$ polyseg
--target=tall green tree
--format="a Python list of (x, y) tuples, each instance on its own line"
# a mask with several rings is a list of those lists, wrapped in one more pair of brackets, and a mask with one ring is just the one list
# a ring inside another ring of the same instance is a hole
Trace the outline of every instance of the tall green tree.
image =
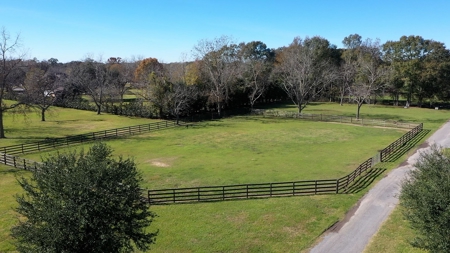
[(415, 95), (418, 101), (418, 105), (421, 107), (425, 99), (433, 100), (440, 97), (444, 90), (449, 90), (446, 88), (450, 82), (450, 74), (449, 70), (450, 60), (450, 52), (443, 43), (430, 40), (427, 43), (427, 54), (423, 61), (422, 66), (422, 70), (419, 77), (419, 85), (415, 91)]
[(450, 157), (440, 148), (433, 146), (430, 152), (422, 153), (420, 159), (415, 165), (416, 169), (411, 171), (407, 180), (402, 184), (402, 188), (400, 196), (400, 203), (404, 217), (408, 220), (411, 227), (417, 231), (417, 237), (411, 242), (413, 246), (434, 252), (450, 252)]
[(155, 240), (156, 233), (147, 231), (155, 215), (142, 198), (140, 186), (142, 179), (133, 160), (120, 158), (117, 160), (112, 157), (112, 150), (103, 143), (97, 143), (90, 148), (88, 152), (58, 154), (45, 159), (42, 166), (32, 172), (31, 179), (23, 177), (19, 178), (19, 183), (25, 194), (15, 196), (19, 205), (16, 211), (23, 216), (18, 224), (12, 228), (12, 235), (17, 241), (17, 251), (22, 252), (133, 252), (135, 247), (141, 250), (147, 250)]
[(403, 84), (403, 89), (407, 96), (407, 101), (409, 105), (415, 96), (420, 107), (425, 98), (429, 98), (440, 92), (435, 87), (436, 82), (433, 78), (443, 73), (441, 71), (445, 69), (444, 65), (448, 63), (449, 59), (449, 52), (442, 43), (431, 40), (427, 40), (419, 36), (402, 36), (399, 41), (388, 41), (383, 46), (384, 60), (390, 64), (395, 72), (395, 85), (398, 86), (397, 80), (401, 80)]
[(419, 82), (419, 77), (422, 66), (422, 61), (427, 51), (426, 48), (426, 41), (420, 36), (402, 36), (399, 41), (387, 41), (383, 46), (385, 61), (389, 62), (402, 79), (407, 96), (407, 101), (408, 105), (411, 104), (413, 93)]
[(137, 86), (138, 90), (136, 94), (146, 100), (152, 103), (152, 104), (158, 111), (159, 117), (162, 117), (166, 109), (167, 99), (167, 93), (170, 88), (166, 72), (163, 65), (155, 58), (146, 58), (139, 62), (135, 71), (135, 79), (137, 82)]

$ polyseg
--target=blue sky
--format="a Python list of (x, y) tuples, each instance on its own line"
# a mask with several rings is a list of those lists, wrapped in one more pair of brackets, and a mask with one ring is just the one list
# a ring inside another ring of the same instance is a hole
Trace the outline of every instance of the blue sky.
[(190, 57), (192, 48), (202, 39), (213, 39), (223, 35), (232, 36), (237, 43), (259, 40), (274, 48), (288, 45), (297, 36), (301, 37), (318, 35), (327, 39), (340, 48), (342, 39), (350, 34), (358, 33), (364, 38), (380, 39), (383, 44), (388, 40), (397, 40), (403, 35), (416, 35), (442, 42), (450, 47), (450, 1), (446, 0), (340, 0), (239, 0), (131, 0), (125, 1), (103, 0), (0, 0), (0, 25), (6, 28), (12, 35), (20, 33), (23, 47), (28, 50), (28, 57), (43, 60), (53, 57), (62, 62), (82, 59), (89, 55), (95, 58), (101, 56), (106, 59), (112, 56), (125, 58), (136, 57), (154, 57), (165, 63), (181, 61), (183, 52)]

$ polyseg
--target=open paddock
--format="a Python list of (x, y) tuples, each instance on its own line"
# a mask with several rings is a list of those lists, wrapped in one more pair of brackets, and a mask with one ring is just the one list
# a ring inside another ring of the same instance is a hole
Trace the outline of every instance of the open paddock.
[[(223, 120), (204, 122), (188, 128), (179, 128), (116, 139), (108, 141), (117, 155), (134, 157), (144, 178), (144, 187), (155, 189), (271, 182), (334, 178), (343, 176), (354, 170), (359, 164), (404, 134), (406, 130), (367, 127), (330, 123), (304, 121), (292, 119), (273, 119), (258, 117), (236, 117)], [(346, 213), (369, 188), (348, 194), (302, 196), (190, 204), (150, 206), (159, 216), (151, 226), (160, 230), (157, 242), (150, 252), (296, 252), (307, 250), (324, 230), (343, 217)], [(0, 165), (0, 188), (0, 252), (15, 251), (8, 230), (16, 222), (15, 215), (11, 208), (15, 206), (13, 195), (21, 191), (15, 180), (16, 173), (28, 173)], [(433, 131), (448, 118), (444, 112), (414, 108), (408, 111), (399, 108), (371, 107), (373, 113), (407, 121), (425, 122), (425, 128)], [(329, 114), (350, 114), (354, 107), (323, 104), (311, 105), (312, 113), (324, 113), (333, 108)], [(37, 160), (51, 152), (30, 154), (24, 157)], [(97, 131), (115, 127), (106, 124), (89, 131)], [(395, 164), (379, 164), (385, 169), (391, 169)], [(83, 145), (72, 147), (79, 150)], [(130, 125), (141, 123), (125, 122)], [(72, 149), (63, 148), (62, 152)], [(400, 115), (395, 117), (395, 110)], [(407, 112), (403, 119), (402, 112)]]

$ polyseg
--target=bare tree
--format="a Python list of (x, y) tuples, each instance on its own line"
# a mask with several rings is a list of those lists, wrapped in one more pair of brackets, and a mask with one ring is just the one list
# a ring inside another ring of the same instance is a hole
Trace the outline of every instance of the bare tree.
[(277, 60), (278, 62), (276, 66), (275, 75), (281, 86), (297, 107), (299, 115), (307, 104), (317, 96), (335, 78), (334, 71), (331, 71), (333, 67), (330, 60), (330, 45), (328, 41), (319, 37), (307, 38), (303, 40), (297, 37), (293, 41), (288, 47), (283, 49)]
[(198, 93), (197, 87), (192, 85), (190, 86), (183, 82), (178, 82), (171, 84), (170, 89), (167, 94), (167, 106), (170, 113), (176, 117), (176, 122), (179, 123), (179, 117), (181, 113), (189, 108), (191, 102), (194, 100)]
[(124, 100), (124, 96), (126, 92), (130, 90), (136, 65), (134, 62), (129, 62), (118, 57), (111, 57), (108, 61), (107, 65), (108, 77), (110, 83), (109, 86), (109, 90), (108, 95), (109, 93), (111, 103), (117, 100), (120, 102), (118, 108), (121, 111), (116, 113), (121, 113), (122, 108)]
[(111, 77), (110, 73), (111, 74), (105, 64), (100, 61), (95, 61), (89, 58), (88, 57), (85, 61), (75, 66), (70, 75), (69, 81), (76, 87), (81, 90), (85, 94), (89, 96), (95, 104), (97, 108), (97, 114), (101, 114), (103, 104), (104, 105), (111, 90), (109, 86)]
[(172, 115), (176, 117), (177, 125), (179, 121), (179, 116), (184, 112), (189, 109), (192, 102), (196, 100), (198, 95), (200, 91), (199, 87), (197, 83), (190, 83), (192, 75), (191, 68), (190, 64), (186, 62), (186, 57), (183, 55), (180, 62), (171, 64), (167, 66), (167, 77), (170, 83), (170, 87), (167, 92), (167, 109)]
[(236, 77), (237, 71), (237, 61), (238, 63), (237, 54), (238, 46), (232, 43), (231, 37), (224, 36), (210, 40), (200, 40), (196, 46), (194, 46), (193, 53), (194, 58), (200, 62), (200, 69), (207, 82), (210, 94), (217, 106), (217, 111), (220, 116), (223, 104), (227, 102), (232, 91), (232, 84)]
[(24, 83), (24, 93), (19, 97), (19, 101), (21, 101), (26, 104), (30, 105), (39, 109), (41, 116), (41, 121), (45, 121), (45, 114), (48, 109), (54, 104), (58, 97), (56, 83), (58, 78), (56, 73), (52, 71), (50, 64), (46, 62), (36, 62), (30, 66), (29, 66)]
[(339, 71), (339, 96), (340, 104), (342, 107), (344, 99), (344, 98), (348, 93), (349, 88), (354, 82), (356, 74), (356, 71), (355, 64), (351, 62), (343, 60), (345, 61), (341, 63)]
[(351, 34), (343, 39), (342, 43), (345, 47), (345, 49), (341, 56), (342, 60), (340, 65), (339, 74), (339, 84), (340, 105), (343, 105), (344, 96), (348, 95), (348, 91), (350, 87), (355, 81), (357, 70), (358, 51), (362, 44), (362, 37), (358, 34)]
[(356, 74), (354, 82), (348, 87), (350, 97), (357, 105), (357, 110), (356, 117), (360, 118), (360, 109), (363, 103), (369, 103), (371, 97), (381, 86), (383, 79), (387, 73), (386, 68), (382, 67), (381, 54), (381, 48), (378, 40), (374, 41), (367, 39), (357, 50), (357, 60), (354, 62), (356, 70)]
[(0, 138), (6, 138), (3, 120), (4, 113), (8, 110), (13, 109), (21, 105), (21, 102), (11, 103), (5, 103), (4, 99), (8, 92), (10, 93), (13, 92), (12, 86), (17, 83), (18, 73), (20, 70), (21, 64), (24, 58), (25, 54), (19, 52), (20, 44), (20, 36), (11, 37), (7, 30), (3, 27), (0, 32), (1, 33), (0, 44), (0, 112)]
[(246, 44), (242, 43), (240, 45), (240, 57), (241, 63), (239, 67), (241, 79), (243, 80), (245, 89), (246, 89), (251, 107), (252, 110), (255, 103), (265, 92), (269, 84), (268, 80), (272, 69), (275, 54), (272, 49), (267, 48), (266, 44), (259, 41), (254, 41)]

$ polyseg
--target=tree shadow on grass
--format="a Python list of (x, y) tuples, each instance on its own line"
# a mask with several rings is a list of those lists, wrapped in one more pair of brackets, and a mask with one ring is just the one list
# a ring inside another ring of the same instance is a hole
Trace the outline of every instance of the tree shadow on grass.
[(9, 165), (5, 165), (2, 163), (0, 163), (6, 167), (4, 168), (0, 168), (0, 174), (9, 174), (20, 175), (24, 173), (25, 172), (26, 172), (25, 170), (21, 170), (13, 167), (7, 166)]

